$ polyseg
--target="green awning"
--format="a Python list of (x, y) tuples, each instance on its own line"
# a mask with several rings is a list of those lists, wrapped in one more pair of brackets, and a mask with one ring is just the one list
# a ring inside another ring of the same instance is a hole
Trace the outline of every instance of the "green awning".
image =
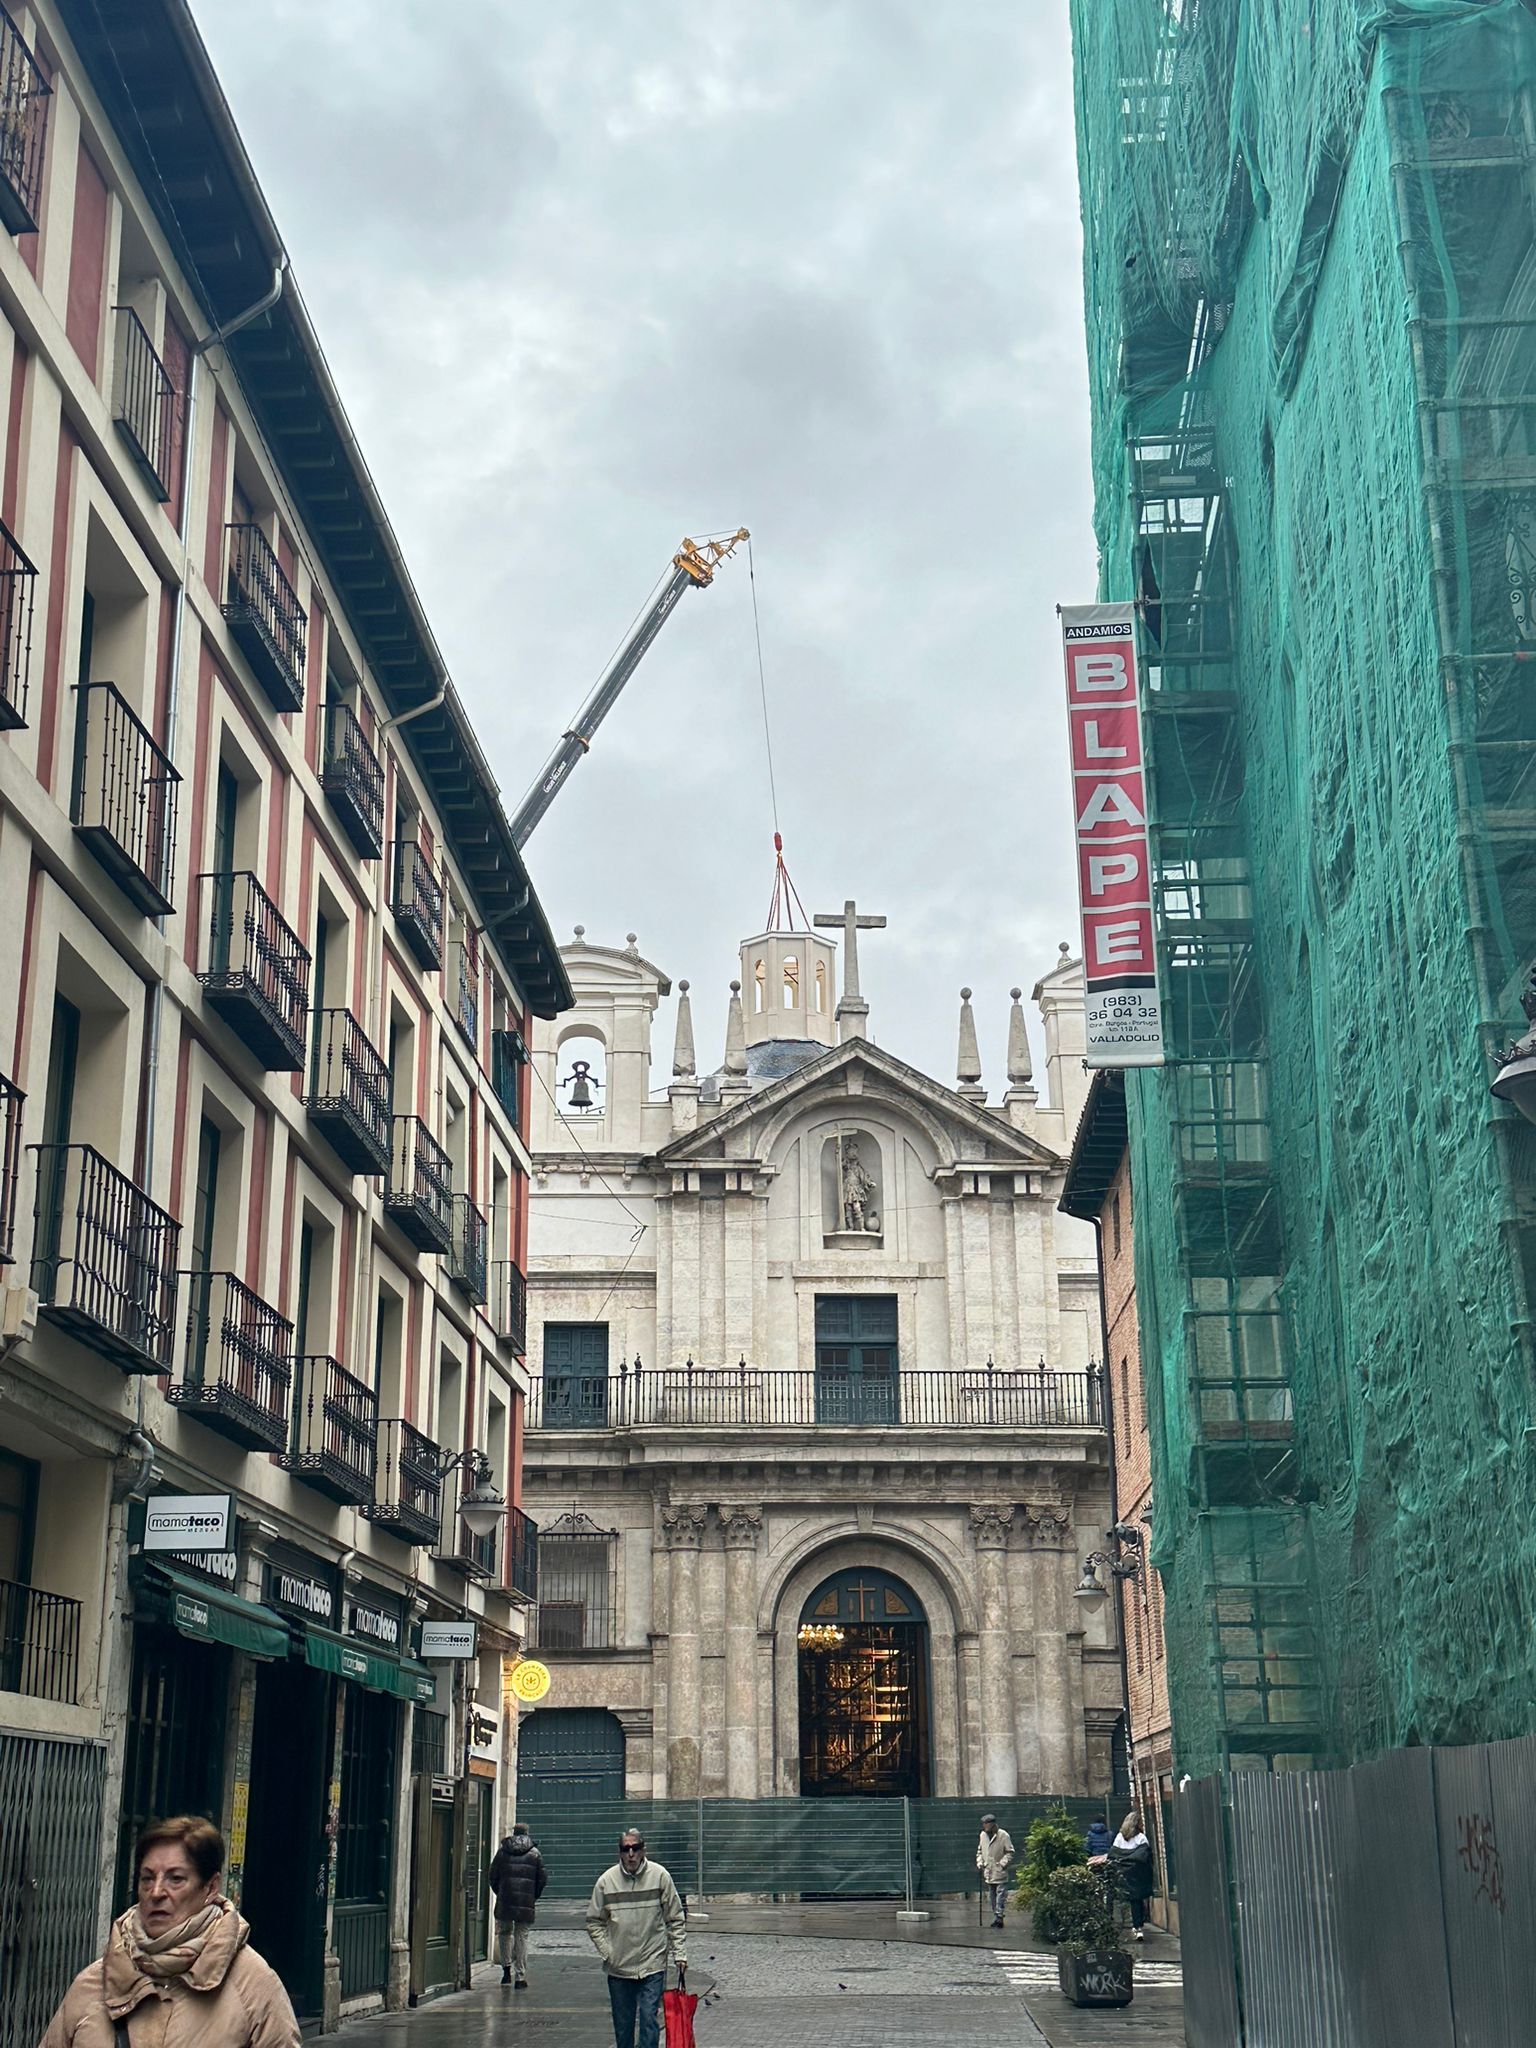
[(402, 1681), (406, 1689), (401, 1696), (418, 1704), (435, 1700), (436, 1694), (436, 1675), (427, 1665), (409, 1659), (403, 1660), (400, 1668)]
[(189, 1639), (220, 1643), (262, 1659), (282, 1659), (288, 1655), (290, 1642), (288, 1626), (268, 1607), (246, 1601), (221, 1588), (157, 1562), (147, 1566), (138, 1593), (138, 1605), (159, 1616)]
[(409, 1660), (404, 1661), (326, 1630), (311, 1626), (304, 1631), (305, 1660), (314, 1668), (328, 1671), (369, 1689), (412, 1702), (434, 1695), (435, 1682), (431, 1671)]

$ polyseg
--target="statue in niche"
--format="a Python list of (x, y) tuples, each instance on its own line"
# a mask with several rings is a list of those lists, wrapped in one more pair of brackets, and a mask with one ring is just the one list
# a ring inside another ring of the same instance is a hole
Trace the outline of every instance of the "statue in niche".
[(878, 1145), (864, 1133), (844, 1133), (827, 1140), (824, 1152), (824, 1228), (831, 1234), (881, 1236), (881, 1165)]

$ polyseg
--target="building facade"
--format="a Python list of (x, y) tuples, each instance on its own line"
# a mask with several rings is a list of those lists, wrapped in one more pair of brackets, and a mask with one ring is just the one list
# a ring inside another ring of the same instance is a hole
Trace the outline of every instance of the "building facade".
[(1528, 683), (1536, 626), (1531, 364), (1536, 343), (1536, 17), (1518, 0), (1315, 9), (1305, 25), (1258, 5), (1073, 8), (1102, 594), (1138, 606), (1155, 902), (1170, 1064), (1127, 1078), (1139, 1307), (1174, 1735), (1182, 1772), (1346, 1764), (1396, 1746), (1479, 1743), (1529, 1731), (1536, 1665), (1528, 1614), (1535, 1507), (1531, 1128), (1490, 1093), (1536, 950), (1528, 790), (1535, 753)]
[(1089, 1618), (1074, 1597), (1082, 1557), (1108, 1522), (1107, 1456), (1095, 1345), (1098, 1295), (1090, 1231), (1055, 1209), (1083, 1081), (1081, 972), (1065, 959), (1035, 990), (1048, 1051), (1049, 1101), (1036, 1092), (1020, 991), (1014, 991), (1006, 1094), (988, 1104), (968, 990), (962, 1002), (957, 1083), (935, 1082), (871, 1041), (851, 945), (860, 930), (851, 904), (844, 915), (844, 990), (837, 996), (837, 945), (820, 931), (770, 931), (746, 941), (727, 1008), (723, 1065), (700, 1076), (687, 982), (679, 984), (668, 1085), (653, 1091), (651, 1027), (671, 983), (636, 947), (566, 946), (575, 1008), (535, 1028), (527, 1500), (541, 1527), (540, 1655), (555, 1673), (549, 1703), (524, 1720), (519, 1797), (738, 1798), (1082, 1792), (1106, 1788), (1122, 1699), (1112, 1613)]
[[(33, 2037), (128, 1895), (132, 1836), (147, 1817), (191, 1809), (220, 1821), (230, 1842), (226, 1878), (305, 2017), (321, 2022), (453, 1982), (485, 1937), (484, 1901), (460, 1882), (495, 1829), (516, 1735), (501, 1698), (535, 1590), (533, 1528), (520, 1508), (528, 1026), (569, 1001), (565, 975), (304, 312), (278, 238), (183, 0), (110, 8), (47, 0), (0, 16), (0, 390), (0, 973), (7, 989), (0, 1197), (0, 1886), (30, 1906), (0, 1959), (0, 2001), (19, 2039)], [(481, 1535), (458, 1512), (474, 1481), (511, 1503)], [(445, 1659), (423, 1629), (469, 1622), (471, 1656)]]

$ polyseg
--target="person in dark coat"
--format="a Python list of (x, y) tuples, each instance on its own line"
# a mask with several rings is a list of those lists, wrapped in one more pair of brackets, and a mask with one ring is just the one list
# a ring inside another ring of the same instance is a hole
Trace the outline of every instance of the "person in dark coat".
[(489, 1881), (495, 1895), (496, 1948), (504, 1985), (511, 1983), (518, 1989), (527, 1987), (526, 1967), (529, 1932), (535, 1920), (536, 1902), (546, 1886), (548, 1874), (539, 1850), (533, 1845), (526, 1823), (518, 1821), (500, 1846), (489, 1870)]
[(1151, 1845), (1143, 1829), (1139, 1811), (1133, 1809), (1125, 1818), (1109, 1849), (1109, 1866), (1123, 1895), (1129, 1903), (1132, 1922), (1132, 1938), (1139, 1943), (1144, 1940), (1143, 1928), (1147, 1915), (1147, 1903), (1155, 1889)]
[(1089, 1825), (1085, 1838), (1085, 1851), (1090, 1864), (1102, 1868), (1106, 1861), (1111, 1844), (1112, 1838), (1106, 1822), (1096, 1817)]

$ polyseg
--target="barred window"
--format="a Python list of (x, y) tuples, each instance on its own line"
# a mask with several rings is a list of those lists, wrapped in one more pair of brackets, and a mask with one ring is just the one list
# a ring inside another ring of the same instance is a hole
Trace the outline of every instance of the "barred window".
[(540, 1527), (540, 1595), (536, 1621), (536, 1646), (547, 1651), (574, 1651), (609, 1648), (613, 1646), (613, 1593), (618, 1531), (603, 1529), (586, 1516), (574, 1510)]

